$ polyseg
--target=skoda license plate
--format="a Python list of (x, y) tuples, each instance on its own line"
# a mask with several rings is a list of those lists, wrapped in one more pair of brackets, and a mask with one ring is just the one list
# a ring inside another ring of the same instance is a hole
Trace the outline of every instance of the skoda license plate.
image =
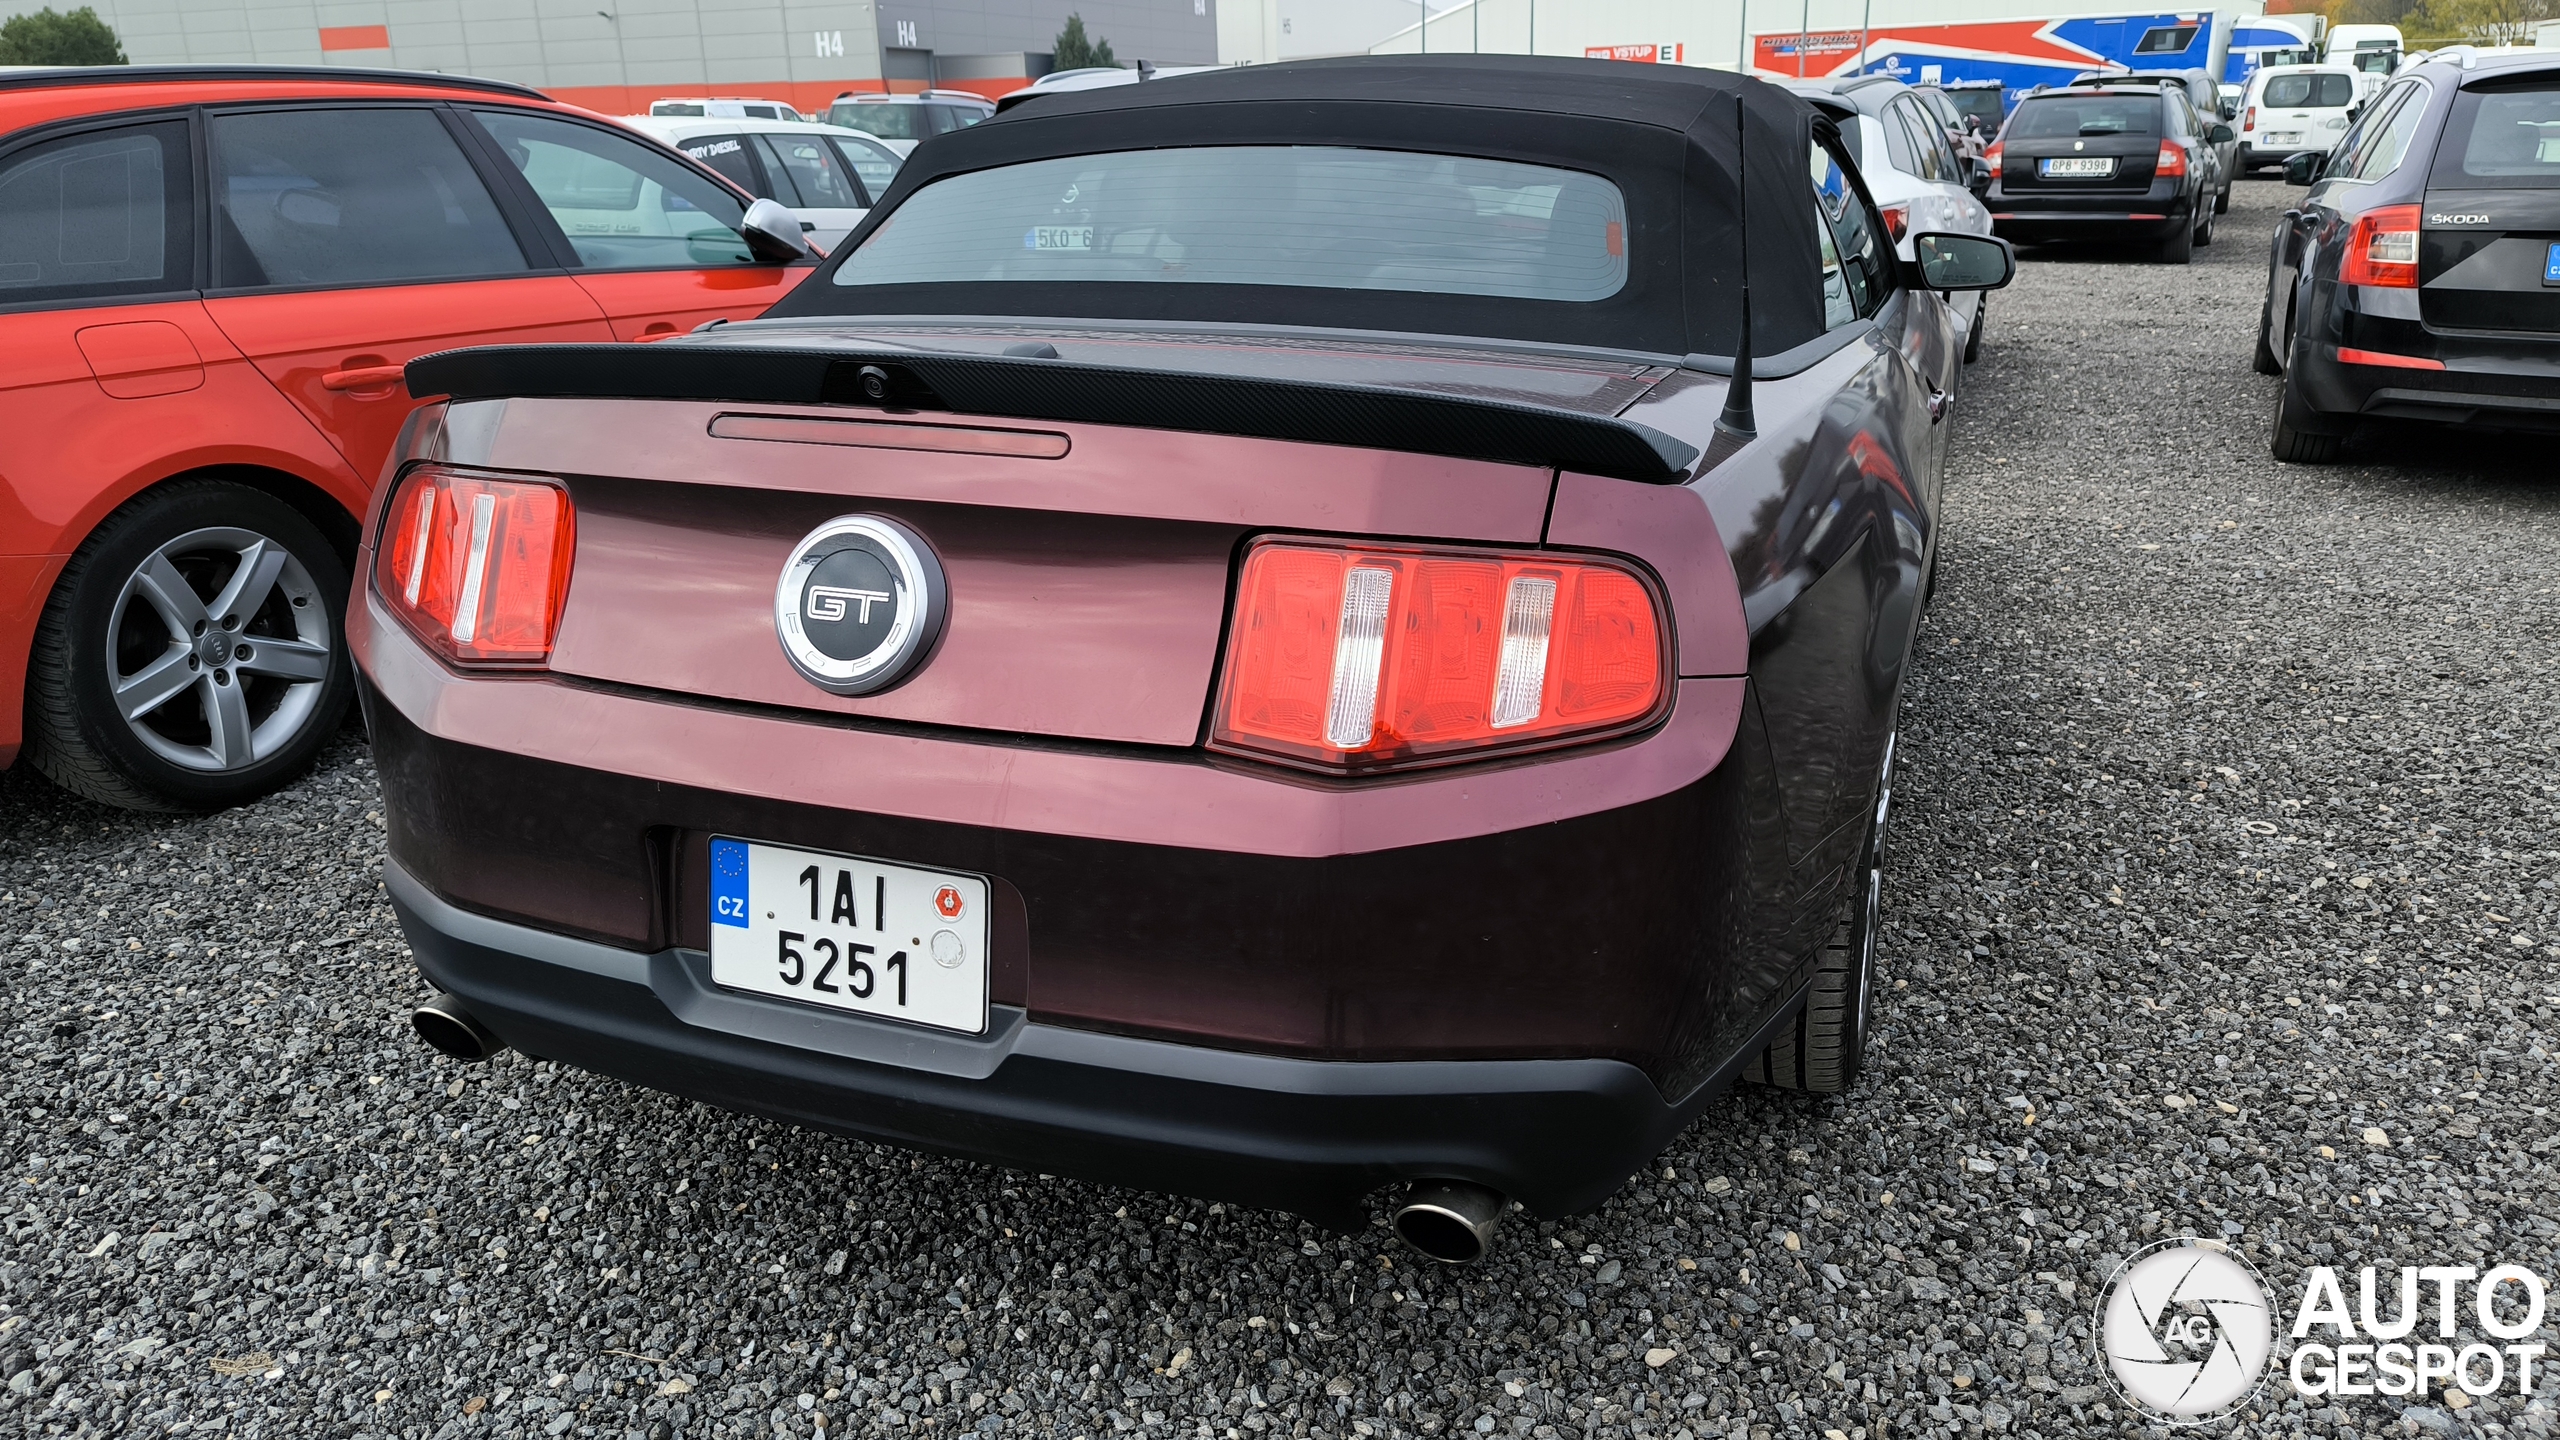
[(965, 1033), (983, 1033), (987, 1022), (989, 887), (984, 877), (923, 870), (881, 861), (719, 837), (710, 842), (711, 961), (714, 982), (724, 987)]
[(2066, 157), (2041, 160), (2040, 173), (2047, 178), (2105, 178), (2113, 173), (2115, 160), (2105, 157)]

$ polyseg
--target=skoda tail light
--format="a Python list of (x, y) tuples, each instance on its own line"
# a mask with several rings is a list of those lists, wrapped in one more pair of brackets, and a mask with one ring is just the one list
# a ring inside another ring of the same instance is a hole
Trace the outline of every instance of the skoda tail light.
[(425, 466), (404, 475), (377, 536), (376, 592), (417, 637), (450, 660), (466, 664), (537, 665), (547, 660), (566, 593), (574, 547), (574, 515), (566, 490), (556, 481)]
[(2005, 153), (2004, 143), (1996, 139), (1986, 150), (1983, 157), (1988, 168), (1995, 174), (1999, 172), (2003, 164)]
[(1669, 641), (1664, 608), (1651, 581), (1627, 563), (1584, 555), (1356, 545), (1286, 538), (1259, 542), (1246, 554), (1211, 732), (1212, 747), (1349, 773), (1435, 763), (1624, 733), (1655, 721), (1668, 703)]
[(2418, 284), (2419, 207), (2415, 205), (2380, 206), (2358, 217), (2353, 224), (2342, 259), (2340, 280), (2346, 284), (2393, 288), (2416, 288)]
[(2189, 164), (2184, 149), (2173, 142), (2163, 141), (2159, 148), (2156, 164), (2156, 174), (2161, 177), (2183, 177), (2189, 172)]

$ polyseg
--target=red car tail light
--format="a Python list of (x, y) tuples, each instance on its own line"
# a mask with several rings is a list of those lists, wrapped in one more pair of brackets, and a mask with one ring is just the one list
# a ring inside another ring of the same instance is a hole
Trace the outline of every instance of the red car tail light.
[(2164, 141), (2159, 148), (2156, 164), (2156, 175), (2163, 177), (2184, 177), (2189, 171), (2188, 159), (2182, 148), (2172, 142)]
[(1890, 241), (1899, 242), (1909, 231), (1910, 206), (1905, 202), (1880, 207)]
[(2004, 143), (1996, 140), (1986, 150), (1983, 157), (1988, 168), (1996, 173), (2001, 167), (2004, 157)]
[(2441, 360), (2345, 347), (2339, 347), (2336, 352), (2339, 362), (2387, 368), (2439, 371), (2445, 370), (2446, 366)]
[(2358, 217), (2352, 226), (2342, 260), (2340, 280), (2347, 284), (2394, 288), (2418, 287), (2419, 211), (2418, 205), (2380, 206)]
[(1668, 633), (1653, 585), (1626, 563), (1582, 555), (1429, 549), (1289, 540), (1259, 542), (1246, 554), (1211, 733), (1211, 746), (1343, 771), (1369, 771), (1623, 733), (1655, 720), (1668, 697)]
[(574, 547), (574, 512), (568, 495), (559, 482), (426, 466), (403, 476), (378, 535), (375, 588), (396, 615), (423, 641), (449, 659), (466, 664), (539, 664), (547, 660), (567, 590)]
[(2241, 128), (2244, 132), (2253, 131), (2255, 127), (2256, 108), (2253, 104), (2245, 109)]

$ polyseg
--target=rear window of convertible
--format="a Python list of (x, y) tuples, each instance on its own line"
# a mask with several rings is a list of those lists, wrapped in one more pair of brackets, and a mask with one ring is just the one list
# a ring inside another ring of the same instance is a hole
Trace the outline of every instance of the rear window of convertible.
[(1625, 201), (1616, 185), (1590, 174), (1509, 161), (1350, 147), (1234, 146), (1151, 149), (1032, 161), (944, 178), (911, 195), (833, 274), (836, 286), (1002, 281), (1266, 285), (1459, 294), (1536, 300), (1599, 301), (1620, 291), (1628, 276)]

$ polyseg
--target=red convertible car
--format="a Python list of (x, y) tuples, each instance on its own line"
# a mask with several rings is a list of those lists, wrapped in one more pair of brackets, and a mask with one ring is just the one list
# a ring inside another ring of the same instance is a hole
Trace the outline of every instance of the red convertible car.
[(435, 998), (420, 1032), (466, 1058), (508, 1045), (719, 1105), (958, 1156), (1278, 1207), (1347, 1225), (1389, 1184), (1407, 1240), (1452, 1261), (1480, 1254), (1508, 1197), (1549, 1216), (1595, 1205), (1734, 1079), (1838, 1091), (1858, 1072), (1897, 698), (1929, 576), (1947, 410), (1962, 337), (1942, 294), (2006, 283), (2003, 241), (1931, 234), (1901, 263), (1828, 122), (1777, 88), (1708, 71), (1561, 59), (1439, 57), (1308, 62), (1041, 99), (924, 148), (841, 252), (767, 318), (652, 347), (501, 346), (416, 360), (412, 387), (453, 397), (413, 420), (367, 534), (351, 623), (389, 816), (389, 886)]

